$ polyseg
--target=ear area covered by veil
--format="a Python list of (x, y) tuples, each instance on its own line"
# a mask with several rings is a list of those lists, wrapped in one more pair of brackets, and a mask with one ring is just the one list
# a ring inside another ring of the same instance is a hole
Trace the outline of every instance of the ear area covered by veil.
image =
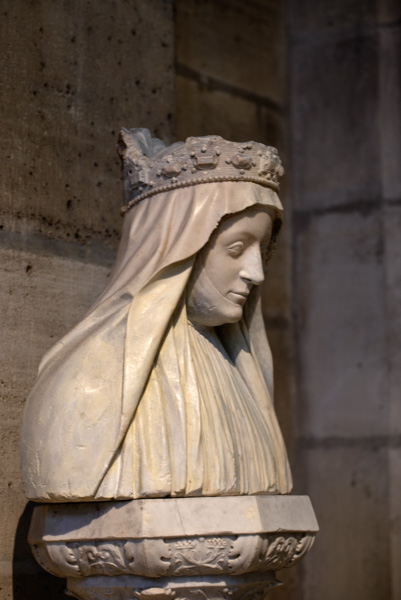
[[(208, 183), (160, 194), (140, 203), (126, 215), (117, 259), (107, 287), (82, 321), (47, 353), (41, 364), (37, 381), (27, 401), (22, 436), (23, 478), (26, 495), (36, 501), (74, 501), (93, 500), (108, 471), (120, 452), (148, 381), (156, 358), (175, 310), (183, 296), (196, 254), (207, 242), (211, 234), (225, 215), (239, 212), (255, 205), (271, 207), (280, 219), (281, 205), (275, 191), (249, 182)], [(271, 390), (271, 358), (264, 332), (253, 326), (253, 319), (261, 319), (260, 308), (256, 307), (248, 325), (251, 336), (250, 344), (261, 348), (268, 363), (263, 374)]]

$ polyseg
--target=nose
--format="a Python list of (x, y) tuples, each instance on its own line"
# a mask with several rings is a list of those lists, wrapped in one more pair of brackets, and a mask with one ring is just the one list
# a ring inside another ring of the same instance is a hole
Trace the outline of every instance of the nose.
[(263, 283), (265, 277), (264, 273), (262, 257), (260, 248), (258, 245), (257, 247), (249, 248), (247, 252), (244, 253), (241, 268), (239, 275), (241, 279), (254, 285), (259, 285)]

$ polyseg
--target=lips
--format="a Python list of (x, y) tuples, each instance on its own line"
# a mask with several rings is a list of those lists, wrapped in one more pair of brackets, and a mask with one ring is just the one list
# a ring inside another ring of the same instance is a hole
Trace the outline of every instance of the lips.
[(244, 304), (249, 296), (249, 292), (229, 291), (229, 295), (235, 300), (233, 301), (239, 304)]

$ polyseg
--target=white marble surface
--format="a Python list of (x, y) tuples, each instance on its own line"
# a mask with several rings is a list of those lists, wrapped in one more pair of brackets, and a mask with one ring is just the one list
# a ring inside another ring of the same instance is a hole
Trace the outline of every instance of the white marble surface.
[(265, 532), (291, 531), (296, 532), (318, 532), (318, 525), (308, 496), (278, 495), (255, 496), (179, 498), (135, 500), (126, 502), (114, 502), (44, 505), (36, 508), (28, 540), (33, 544), (42, 541), (64, 541), (68, 540), (170, 537), (182, 535), (257, 534)]

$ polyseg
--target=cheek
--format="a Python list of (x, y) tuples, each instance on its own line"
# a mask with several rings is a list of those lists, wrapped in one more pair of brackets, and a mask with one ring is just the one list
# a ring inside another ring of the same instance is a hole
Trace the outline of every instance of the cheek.
[(208, 277), (217, 290), (223, 295), (230, 291), (237, 280), (239, 276), (239, 262), (231, 257), (224, 256), (224, 259), (219, 257), (212, 261), (205, 263), (205, 271)]

